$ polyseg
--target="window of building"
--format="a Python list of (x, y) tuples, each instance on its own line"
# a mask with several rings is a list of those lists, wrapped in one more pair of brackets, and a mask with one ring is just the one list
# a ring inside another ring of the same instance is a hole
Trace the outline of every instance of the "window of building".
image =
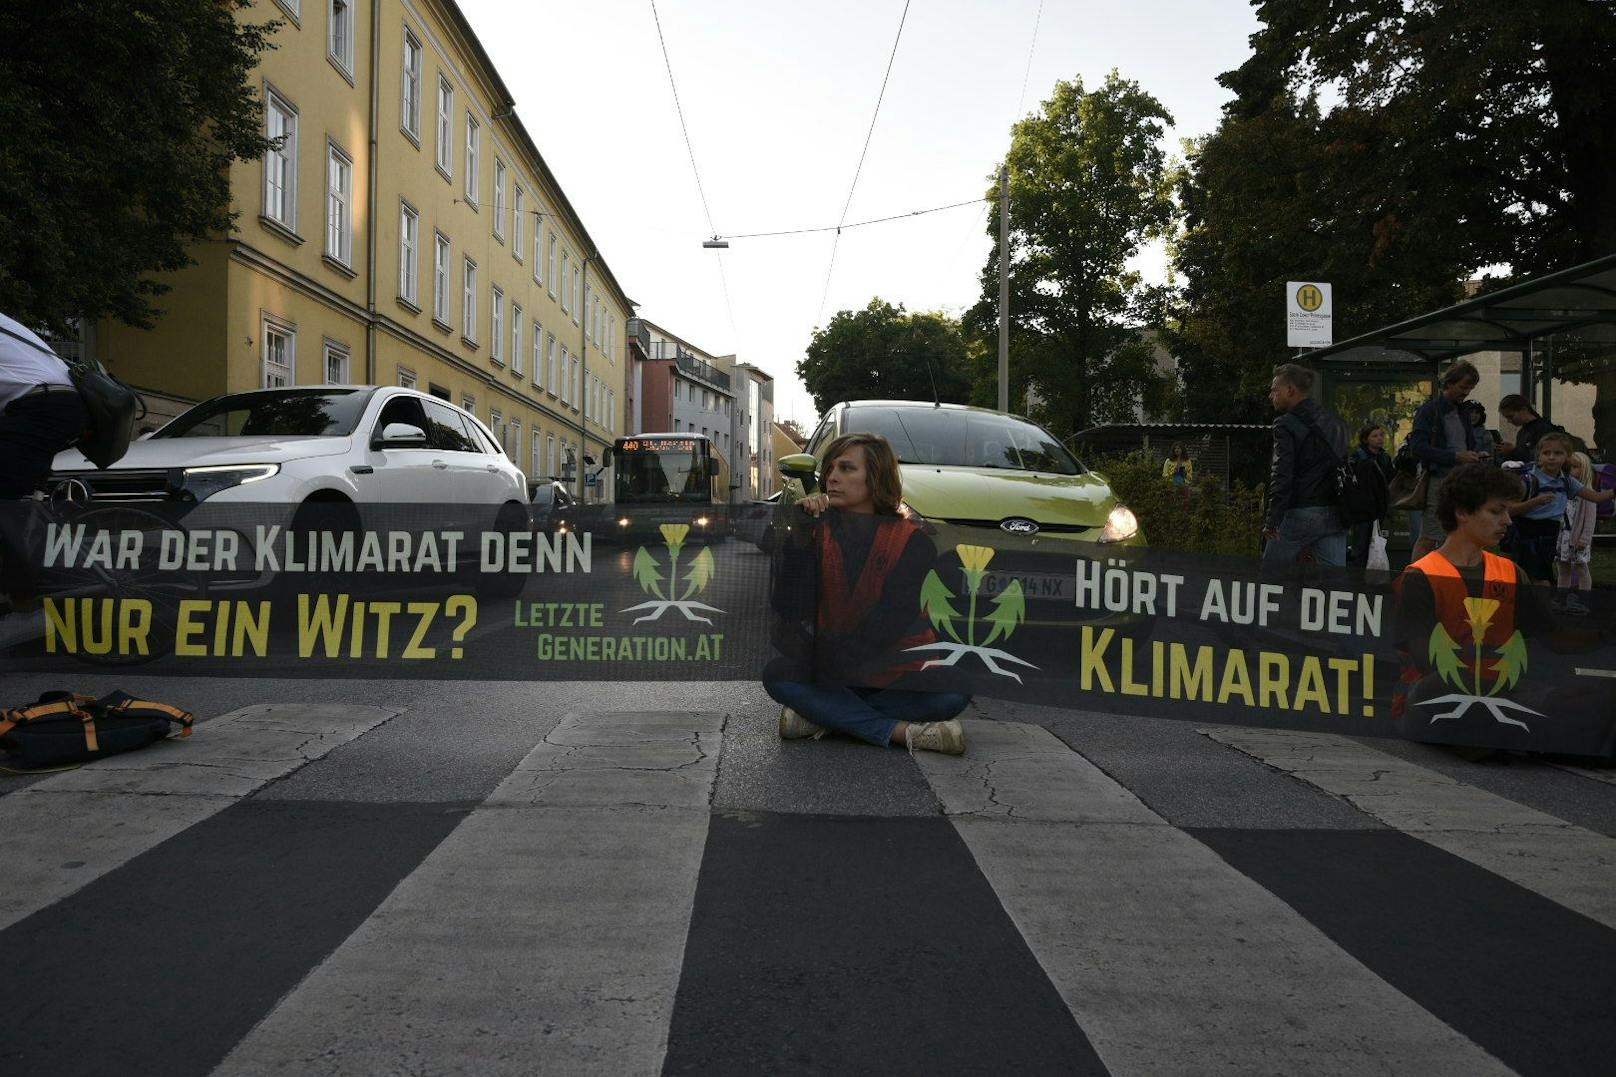
[(450, 241), (441, 233), (434, 232), (434, 297), (433, 316), (439, 322), (448, 325), (449, 315), (450, 262), (451, 256)]
[(532, 324), (532, 377), (535, 385), (542, 387), (544, 358), (543, 351), (543, 328), (539, 322), (535, 321)]
[(501, 449), (505, 447), (505, 432), (502, 413), (498, 408), (490, 408), (489, 427)]
[(598, 296), (596, 296), (590, 309), (591, 323), (591, 339), (596, 343), (597, 347), (602, 347), (603, 339), (601, 319), (601, 305)]
[(572, 307), (570, 312), (575, 325), (579, 323), (581, 311), (581, 274), (580, 269), (575, 263), (572, 274)]
[(494, 164), (494, 180), (493, 203), (494, 212), (493, 231), (495, 238), (503, 240), (506, 229), (505, 219), (506, 211), (506, 164), (496, 156)]
[(496, 362), (503, 362), (504, 354), (503, 336), (504, 332), (504, 293), (497, 285), (492, 287), (491, 296), (491, 358)]
[(437, 102), (438, 106), (437, 121), (436, 166), (446, 177), (452, 176), (452, 141), (453, 89), (447, 78), (440, 75), (438, 86)]
[(350, 0), (328, 0), (328, 55), (346, 75), (352, 77), (354, 62), (354, 10)]
[(674, 432), (681, 432), (682, 428), (680, 420), (674, 419)]
[(328, 339), (323, 342), (325, 383), (330, 384), (341, 385), (350, 383), (351, 352), (347, 346)]
[(615, 323), (615, 316), (608, 316), (608, 324), (606, 346), (606, 353), (609, 360), (615, 363), (616, 328)]
[(581, 358), (575, 355), (572, 359), (571, 374), (573, 407), (577, 408), (582, 387), (581, 380)]
[(465, 394), (462, 399), (461, 407), (469, 414), (475, 414), (475, 404), (476, 402), (474, 394)]
[(265, 216), (295, 232), (296, 213), (297, 136), (298, 118), (296, 110), (276, 92), (269, 90), (266, 96), (266, 136), (272, 142), (264, 157), (265, 193)]
[(560, 388), (560, 400), (563, 405), (570, 405), (571, 393), (571, 387), (569, 354), (567, 348), (563, 345), (560, 350), (560, 363), (562, 380)]
[(595, 343), (595, 336), (593, 330), (593, 321), (589, 318), (590, 300), (590, 290), (586, 287), (583, 293), (583, 303), (582, 307), (584, 315), (584, 335), (587, 343)]
[(515, 184), (512, 200), (511, 245), (513, 257), (520, 263), (524, 257), (524, 237), (525, 193), (521, 185)]
[(295, 384), (295, 348), (296, 332), (290, 325), (264, 317), (261, 328), (261, 337), (263, 344), (263, 364), (262, 383), (264, 388), (277, 388)]
[(402, 202), (400, 224), (400, 296), (412, 304), (418, 303), (418, 236), (419, 224), (418, 213), (408, 202)]
[(557, 258), (558, 250), (557, 236), (553, 233), (549, 233), (548, 274), (547, 289), (549, 295), (552, 299), (556, 297)]
[(420, 42), (409, 29), (405, 28), (404, 33), (402, 61), (401, 112), (401, 126), (413, 139), (420, 140), (421, 78), (422, 50)]
[(463, 336), (469, 341), (475, 342), (477, 321), (476, 310), (477, 266), (471, 258), (465, 258), (463, 265)]
[(546, 391), (553, 397), (557, 395), (558, 389), (557, 356), (557, 338), (552, 334), (547, 334), (546, 352), (547, 356), (545, 382)]
[(352, 259), (352, 160), (333, 143), (328, 143), (328, 186), (326, 255), (345, 266), (350, 266)]
[(519, 417), (514, 416), (509, 420), (508, 433), (504, 446), (508, 455), (512, 456), (513, 462), (517, 459), (522, 447), (522, 424)]
[(478, 204), (480, 130), (478, 122), (468, 110), (466, 115), (465, 176), (465, 193), (468, 204), (475, 208)]
[(559, 473), (557, 443), (554, 435), (546, 435), (546, 453), (548, 461), (548, 467), (545, 473), (547, 477), (554, 479)]
[(521, 306), (513, 302), (511, 314), (511, 347), (509, 355), (509, 363), (513, 373), (520, 375), (524, 373), (524, 354), (522, 346), (523, 320), (523, 311)]
[(562, 284), (561, 291), (561, 307), (564, 313), (569, 311), (569, 296), (567, 283), (570, 263), (570, 254), (564, 251), (561, 255), (561, 268), (560, 272)]
[(397, 380), (400, 387), (414, 390), (417, 386), (417, 377), (415, 372), (411, 369), (403, 367), (399, 367), (397, 373)]
[(534, 430), (531, 436), (531, 468), (528, 478), (533, 482), (543, 482), (543, 467), (544, 461), (542, 435), (540, 431)]

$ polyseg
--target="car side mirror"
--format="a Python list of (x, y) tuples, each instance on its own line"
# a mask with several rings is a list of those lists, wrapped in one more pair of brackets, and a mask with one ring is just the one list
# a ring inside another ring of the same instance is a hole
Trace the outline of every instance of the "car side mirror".
[(810, 494), (816, 491), (817, 487), (816, 475), (817, 459), (810, 453), (798, 453), (781, 457), (778, 462), (779, 471), (783, 477), (789, 480), (794, 479), (800, 482), (805, 494)]
[(380, 438), (372, 442), (373, 447), (384, 449), (424, 448), (428, 445), (425, 430), (411, 424), (399, 422), (393, 422), (387, 424), (382, 430)]

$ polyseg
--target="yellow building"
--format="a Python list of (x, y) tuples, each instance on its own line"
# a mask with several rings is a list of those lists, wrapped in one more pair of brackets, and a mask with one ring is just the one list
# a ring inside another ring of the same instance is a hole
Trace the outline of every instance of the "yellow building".
[[(624, 331), (633, 309), (520, 120), (512, 97), (453, 0), (258, 0), (238, 17), (255, 22), (283, 21), (254, 76), (265, 104), (266, 133), (282, 143), (261, 160), (231, 165), (231, 186), (236, 225), (229, 236), (193, 249), (196, 265), (166, 277), (165, 316), (148, 332), (105, 321), (96, 327), (91, 348), (118, 374), (147, 395), (155, 421), (218, 393), (290, 384), (409, 384), (465, 407), (490, 424), (530, 480), (563, 476), (579, 492), (578, 457), (595, 457), (624, 429), (627, 360)], [(564, 100), (532, 103), (532, 107), (565, 107)]]

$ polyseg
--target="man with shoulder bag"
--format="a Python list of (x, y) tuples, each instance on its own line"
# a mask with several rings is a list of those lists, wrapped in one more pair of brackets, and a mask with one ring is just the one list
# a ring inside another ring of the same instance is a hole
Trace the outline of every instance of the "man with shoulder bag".
[(1263, 560), (1290, 563), (1309, 550), (1317, 563), (1340, 567), (1346, 565), (1347, 535), (1338, 505), (1338, 473), (1347, 456), (1348, 434), (1343, 422), (1310, 397), (1314, 372), (1297, 364), (1287, 363), (1275, 368), (1269, 397), (1279, 415), (1273, 425), (1273, 444), (1266, 519)]
[(91, 421), (65, 363), (35, 334), (10, 317), (0, 313), (0, 499), (22, 499), (38, 489), (48, 475), (56, 455), (78, 441)]

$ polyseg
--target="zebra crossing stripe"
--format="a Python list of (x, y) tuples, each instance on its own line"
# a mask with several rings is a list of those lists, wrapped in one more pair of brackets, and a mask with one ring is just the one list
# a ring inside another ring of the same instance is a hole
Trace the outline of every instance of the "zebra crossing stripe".
[(722, 714), (660, 713), (569, 716), (397, 887), (368, 920), (245, 1038), (215, 1071), (216, 1076), (276, 1073), (476, 1073), (483, 1075), (658, 1073), (662, 1065), (709, 820), (709, 804), (722, 741)]
[(250, 706), (199, 725), (193, 738), (165, 741), (138, 752), (108, 757), (0, 797), (0, 827), (7, 835), (6, 885), (0, 888), (0, 930), (59, 900), (160, 843), (401, 713), (395, 708), (343, 705), (269, 705)]
[(1364, 967), (1289, 906), (1233, 868), (1204, 844), (1167, 823), (1130, 792), (1043, 729), (1025, 724), (966, 722), (969, 751), (965, 757), (916, 756), (947, 814), (1100, 1057), (1113, 1075), (1384, 1072), (1463, 1075), (1506, 1074), (1511, 1070)]
[(1347, 801), (1387, 825), (1426, 842), (1609, 927), (1616, 928), (1616, 841), (1345, 737), (1252, 729), (1217, 728), (1204, 731), (1209, 737)]

